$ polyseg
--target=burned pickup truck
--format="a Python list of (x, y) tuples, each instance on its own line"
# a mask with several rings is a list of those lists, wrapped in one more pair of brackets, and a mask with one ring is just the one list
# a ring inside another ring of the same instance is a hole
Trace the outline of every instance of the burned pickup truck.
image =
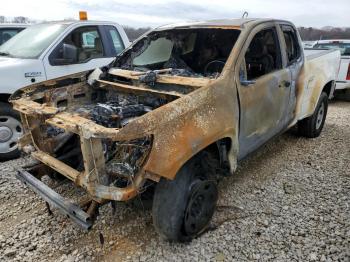
[[(234, 173), (237, 163), (273, 137), (297, 124), (300, 135), (311, 138), (319, 136), (323, 128), (327, 112), (328, 98), (332, 95), (340, 61), (340, 51), (318, 51), (306, 56), (301, 47), (301, 40), (294, 26), (286, 21), (258, 19), (223, 20), (164, 26), (156, 29), (141, 37), (117, 57), (108, 68), (61, 78), (22, 88), (11, 97), (14, 108), (20, 112), (25, 132), (19, 143), (21, 149), (30, 154), (35, 161), (30, 165), (19, 169), (17, 177), (38, 194), (49, 204), (54, 206), (84, 228), (90, 229), (100, 205), (116, 201), (127, 201), (143, 195), (153, 188), (153, 219), (156, 230), (165, 238), (174, 241), (188, 241), (203, 232), (207, 227), (213, 215), (218, 197), (217, 184), (220, 177)], [(74, 204), (57, 193), (40, 180), (45, 175), (53, 177), (64, 176), (86, 191), (89, 198), (87, 202)]]

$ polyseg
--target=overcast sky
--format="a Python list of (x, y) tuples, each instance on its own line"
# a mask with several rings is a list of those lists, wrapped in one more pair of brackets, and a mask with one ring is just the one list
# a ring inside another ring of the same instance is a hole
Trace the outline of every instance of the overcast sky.
[(149, 0), (48, 0), (1, 0), (0, 14), (8, 17), (19, 16), (24, 16), (38, 20), (59, 20), (67, 18), (78, 18), (78, 10), (88, 11), (88, 15), (89, 19), (116, 21), (121, 24), (137, 27), (155, 26), (182, 21), (227, 18), (237, 18), (241, 17), (244, 11), (249, 12), (249, 17), (267, 17), (284, 19), (292, 21), (298, 26), (304, 26), (321, 27), (325, 26), (350, 27), (350, 0), (243, 0), (239, 1), (235, 0), (219, 0), (215, 1), (209, 0), (157, 0), (153, 1)]

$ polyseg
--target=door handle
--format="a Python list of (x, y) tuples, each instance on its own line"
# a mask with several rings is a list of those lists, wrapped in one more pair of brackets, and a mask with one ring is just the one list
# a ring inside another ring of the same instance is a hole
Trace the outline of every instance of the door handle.
[(287, 87), (287, 88), (291, 86), (291, 82), (287, 81), (282, 81), (279, 85), (280, 89), (282, 87)]
[(242, 86), (249, 86), (254, 84), (257, 82), (254, 80), (241, 80), (240, 82)]

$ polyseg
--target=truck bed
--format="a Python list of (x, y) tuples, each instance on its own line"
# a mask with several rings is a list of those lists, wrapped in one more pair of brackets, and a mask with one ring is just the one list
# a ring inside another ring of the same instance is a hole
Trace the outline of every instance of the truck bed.
[(304, 48), (304, 52), (306, 60), (310, 61), (311, 60), (315, 59), (321, 56), (323, 56), (330, 53), (336, 52), (336, 50), (325, 49), (315, 48)]
[(335, 85), (335, 79), (337, 79), (340, 63), (340, 51), (338, 50), (304, 48), (305, 60), (304, 67), (303, 67), (299, 81), (300, 86), (299, 93), (302, 97), (302, 100), (297, 107), (298, 114), (298, 120), (302, 119), (309, 116), (313, 113), (317, 103), (321, 91), (324, 86), (328, 84), (332, 85), (331, 89), (328, 96), (332, 99)]

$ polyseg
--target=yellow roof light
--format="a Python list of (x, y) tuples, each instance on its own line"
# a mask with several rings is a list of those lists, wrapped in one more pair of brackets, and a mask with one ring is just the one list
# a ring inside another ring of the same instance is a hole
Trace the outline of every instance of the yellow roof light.
[(79, 11), (79, 19), (82, 20), (88, 20), (87, 13), (86, 11)]

